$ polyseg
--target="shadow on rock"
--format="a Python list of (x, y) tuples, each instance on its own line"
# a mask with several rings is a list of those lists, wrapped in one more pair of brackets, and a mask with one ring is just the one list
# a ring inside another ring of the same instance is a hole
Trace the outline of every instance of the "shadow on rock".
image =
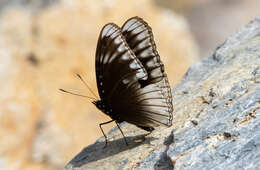
[(67, 166), (79, 167), (85, 164), (112, 156), (124, 151), (127, 150), (137, 147), (143, 144), (151, 144), (149, 143), (157, 138), (150, 137), (146, 137), (146, 134), (142, 135), (139, 135), (130, 137), (126, 137), (127, 143), (128, 141), (128, 147), (125, 143), (124, 139), (122, 138), (116, 140), (110, 141), (108, 141), (108, 144), (106, 148), (104, 148), (105, 144), (104, 140), (103, 142), (98, 141), (95, 143), (85, 148), (75, 157), (71, 160)]

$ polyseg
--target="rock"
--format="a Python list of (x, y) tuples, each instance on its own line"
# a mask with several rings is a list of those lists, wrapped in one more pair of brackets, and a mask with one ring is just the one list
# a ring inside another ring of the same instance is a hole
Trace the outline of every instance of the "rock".
[(167, 72), (170, 76), (172, 84), (178, 81), (197, 56), (196, 47), (184, 18), (173, 13), (158, 9), (148, 0), (122, 2), (118, 0), (108, 1), (84, 0), (35, 1), (23, 0), (15, 0), (11, 1), (1, 1), (0, 32), (0, 81), (1, 85), (0, 106), (0, 169), (31, 169), (35, 170), (60, 169), (77, 153), (86, 145), (93, 142), (102, 134), (97, 123), (106, 122), (109, 118), (96, 109), (94, 105), (87, 100), (62, 93), (57, 89), (62, 88), (87, 95), (91, 95), (84, 85), (76, 78), (75, 73), (79, 73), (88, 82), (92, 89), (96, 90), (94, 62), (97, 39), (102, 26), (109, 22), (114, 22), (120, 25), (132, 16), (138, 15), (148, 21), (153, 29), (160, 54), (167, 68)]
[(65, 168), (67, 170), (75, 169), (79, 170), (88, 169), (197, 169), (259, 169), (260, 165), (260, 57), (260, 17), (257, 18), (228, 38), (223, 44), (218, 47), (213, 55), (196, 64), (191, 67), (181, 81), (173, 89), (173, 95), (174, 113), (173, 126), (170, 128), (160, 128), (144, 138), (141, 135), (146, 133), (131, 125), (125, 124), (122, 128), (126, 135), (130, 145), (126, 146), (117, 128), (115, 128), (107, 134), (110, 142), (107, 148), (103, 149), (104, 142), (104, 138), (101, 138), (91, 145), (86, 147), (74, 158), (69, 162)]

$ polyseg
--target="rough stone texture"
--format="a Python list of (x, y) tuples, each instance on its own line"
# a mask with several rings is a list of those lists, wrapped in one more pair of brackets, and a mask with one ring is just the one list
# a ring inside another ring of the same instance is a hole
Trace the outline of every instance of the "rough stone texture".
[[(183, 78), (182, 81), (173, 88), (174, 120), (172, 128), (162, 128), (147, 136), (145, 140), (140, 140), (140, 135), (145, 133), (131, 125), (125, 124), (122, 129), (129, 140), (130, 146), (126, 147), (118, 129), (115, 128), (108, 134), (110, 142), (107, 148), (102, 149), (104, 142), (104, 138), (99, 139), (97, 142), (85, 148), (74, 158), (69, 162), (65, 169), (75, 169), (79, 170), (88, 169), (190, 169), (220, 169), (259, 169), (260, 165), (260, 16), (253, 21), (228, 38), (223, 44), (219, 46), (214, 54), (210, 57), (192, 66)], [(135, 141), (139, 138), (139, 143)]]
[[(181, 113), (187, 116), (188, 120), (193, 120), (199, 123), (196, 125), (187, 122), (182, 126), (176, 127), (174, 132), (175, 142), (171, 144), (167, 153), (169, 157), (174, 163), (175, 169), (259, 169), (260, 165), (260, 86), (259, 78), (260, 77), (260, 16), (252, 22), (228, 38), (226, 42), (217, 48), (213, 56), (195, 65), (189, 70), (181, 83), (174, 88), (174, 97), (176, 102), (185, 101), (182, 105), (175, 104), (176, 114)], [(184, 92), (188, 94), (180, 94)]]
[[(14, 170), (19, 169), (33, 170), (60, 169), (77, 153), (86, 145), (93, 142), (102, 134), (97, 124), (109, 120), (105, 115), (96, 109), (94, 105), (85, 99), (61, 93), (58, 89), (63, 88), (86, 95), (90, 95), (85, 86), (76, 78), (75, 73), (81, 74), (94, 91), (96, 87), (94, 62), (97, 39), (102, 26), (109, 22), (114, 22), (120, 25), (128, 18), (137, 15), (147, 20), (153, 28), (158, 49), (166, 66), (172, 82), (177, 82), (196, 57), (196, 49), (184, 18), (167, 11), (160, 10), (148, 0), (125, 1), (117, 0), (104, 1), (100, 0), (58, 0), (53, 3), (49, 0), (13, 0), (6, 4), (1, 0), (0, 33), (0, 82), (1, 86), (0, 105), (0, 169)], [(171, 69), (170, 64), (175, 65)]]

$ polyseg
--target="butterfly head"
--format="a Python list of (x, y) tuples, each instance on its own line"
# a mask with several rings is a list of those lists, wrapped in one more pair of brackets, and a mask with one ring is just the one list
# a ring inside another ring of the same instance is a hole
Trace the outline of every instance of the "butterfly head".
[(102, 104), (101, 100), (96, 100), (92, 102), (97, 108), (101, 110), (102, 106)]

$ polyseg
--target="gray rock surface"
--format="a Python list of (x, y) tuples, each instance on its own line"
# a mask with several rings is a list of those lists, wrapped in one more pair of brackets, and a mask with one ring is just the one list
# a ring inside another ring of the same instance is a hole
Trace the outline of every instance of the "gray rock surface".
[(104, 144), (104, 138), (100, 138), (97, 142), (85, 148), (74, 158), (69, 162), (65, 169), (172, 169), (259, 169), (260, 165), (260, 17), (257, 18), (241, 29), (229, 37), (222, 45), (218, 47), (214, 54), (208, 58), (196, 64), (190, 68), (180, 83), (173, 88), (174, 119), (172, 128), (160, 128), (144, 138), (145, 132), (129, 124), (123, 124), (122, 129), (125, 133), (131, 146), (126, 146), (120, 133), (117, 128), (112, 129), (108, 134), (110, 142), (105, 149), (102, 148)]

